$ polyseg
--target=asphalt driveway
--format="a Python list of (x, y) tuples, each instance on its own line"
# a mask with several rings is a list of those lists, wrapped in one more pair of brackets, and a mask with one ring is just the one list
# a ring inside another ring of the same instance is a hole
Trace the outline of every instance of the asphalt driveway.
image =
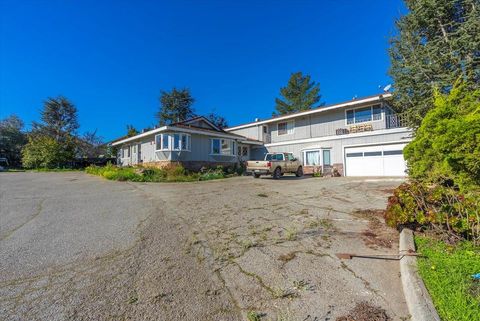
[(357, 259), (341, 261), (334, 254), (338, 252), (353, 252), (377, 254), (398, 253), (396, 232), (385, 227), (377, 210), (384, 208), (389, 191), (398, 184), (399, 180), (342, 178), (306, 179), (287, 178), (276, 180), (245, 177), (197, 183), (157, 184), (114, 182), (77, 172), (73, 173), (0, 173), (0, 314), (6, 320), (244, 320), (248, 311), (257, 311), (266, 320), (331, 320), (350, 311), (359, 302), (366, 302), (384, 309), (393, 320), (404, 320), (408, 314), (401, 289), (398, 261)]

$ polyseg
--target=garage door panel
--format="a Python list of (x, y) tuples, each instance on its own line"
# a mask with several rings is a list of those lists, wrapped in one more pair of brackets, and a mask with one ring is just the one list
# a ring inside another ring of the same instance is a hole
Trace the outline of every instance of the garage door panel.
[(389, 144), (385, 145), (377, 145), (350, 147), (345, 149), (345, 154), (346, 176), (405, 176), (406, 164), (403, 155), (403, 149), (406, 144)]

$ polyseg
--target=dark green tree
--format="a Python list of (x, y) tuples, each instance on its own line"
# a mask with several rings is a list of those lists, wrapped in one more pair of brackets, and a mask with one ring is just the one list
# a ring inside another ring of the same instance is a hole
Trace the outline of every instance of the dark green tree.
[(221, 129), (228, 127), (228, 123), (226, 119), (222, 116), (218, 115), (215, 111), (213, 111), (207, 115), (206, 118), (212, 123), (216, 126)]
[(59, 96), (55, 98), (49, 98), (44, 102), (44, 106), (41, 112), (41, 123), (33, 122), (33, 131), (51, 137), (61, 144), (69, 140), (76, 135), (76, 132), (79, 127), (77, 111), (76, 107), (66, 98), (62, 96)]
[(295, 73), (292, 73), (288, 82), (287, 86), (280, 89), (280, 93), (283, 99), (277, 98), (275, 99), (276, 107), (276, 113), (273, 114), (281, 115), (310, 109), (322, 106), (324, 103), (319, 103), (321, 98), (319, 84), (312, 81), (309, 75), (303, 75), (300, 71)]
[(21, 164), (21, 151), (24, 146), (27, 142), (26, 134), (23, 131), (24, 123), (17, 115), (12, 115), (0, 121), (0, 157), (6, 157), (10, 165), (14, 167), (19, 167)]
[(131, 137), (137, 135), (139, 133), (137, 129), (132, 125), (127, 125), (127, 137)]
[(410, 127), (417, 129), (426, 113), (434, 106), (433, 92), (437, 89), (442, 93), (448, 93), (457, 79), (462, 79), (470, 89), (479, 88), (480, 80), (480, 4), (478, 0), (404, 0), (409, 12), (396, 22), (397, 34), (391, 40), (390, 56), (391, 60), (390, 74), (394, 81), (394, 103), (397, 110), (405, 113)]
[(181, 121), (183, 121), (195, 115), (192, 106), (195, 100), (191, 95), (190, 91), (186, 88), (180, 89), (173, 88), (170, 92), (166, 91), (161, 91), (160, 99), (160, 109), (156, 116), (158, 120), (159, 125), (162, 126)]

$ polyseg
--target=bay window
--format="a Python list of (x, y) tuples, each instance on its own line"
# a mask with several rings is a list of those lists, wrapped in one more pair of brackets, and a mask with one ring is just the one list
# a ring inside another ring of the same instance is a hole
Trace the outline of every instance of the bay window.
[(215, 139), (211, 139), (211, 154), (214, 155), (230, 155), (228, 156), (234, 155), (235, 147), (235, 143), (233, 140), (227, 139), (213, 138)]
[(191, 140), (190, 135), (181, 133), (166, 133), (162, 134), (155, 135), (155, 149), (158, 151), (190, 151), (190, 142)]
[(382, 119), (382, 108), (380, 104), (376, 105), (361, 108), (346, 110), (346, 124), (349, 125), (353, 124), (366, 122), (380, 120)]

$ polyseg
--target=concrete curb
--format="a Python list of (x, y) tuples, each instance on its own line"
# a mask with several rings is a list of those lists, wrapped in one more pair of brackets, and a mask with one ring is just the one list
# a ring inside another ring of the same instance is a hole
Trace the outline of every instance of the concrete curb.
[[(401, 279), (405, 298), (412, 321), (441, 321), (441, 320), (434, 306), (430, 296), (423, 282), (418, 273), (417, 262), (416, 256), (404, 256), (400, 261), (400, 265)], [(415, 251), (415, 247), (412, 230), (404, 228), (400, 234), (400, 239), (399, 246), (400, 254), (406, 253), (410, 250)]]

